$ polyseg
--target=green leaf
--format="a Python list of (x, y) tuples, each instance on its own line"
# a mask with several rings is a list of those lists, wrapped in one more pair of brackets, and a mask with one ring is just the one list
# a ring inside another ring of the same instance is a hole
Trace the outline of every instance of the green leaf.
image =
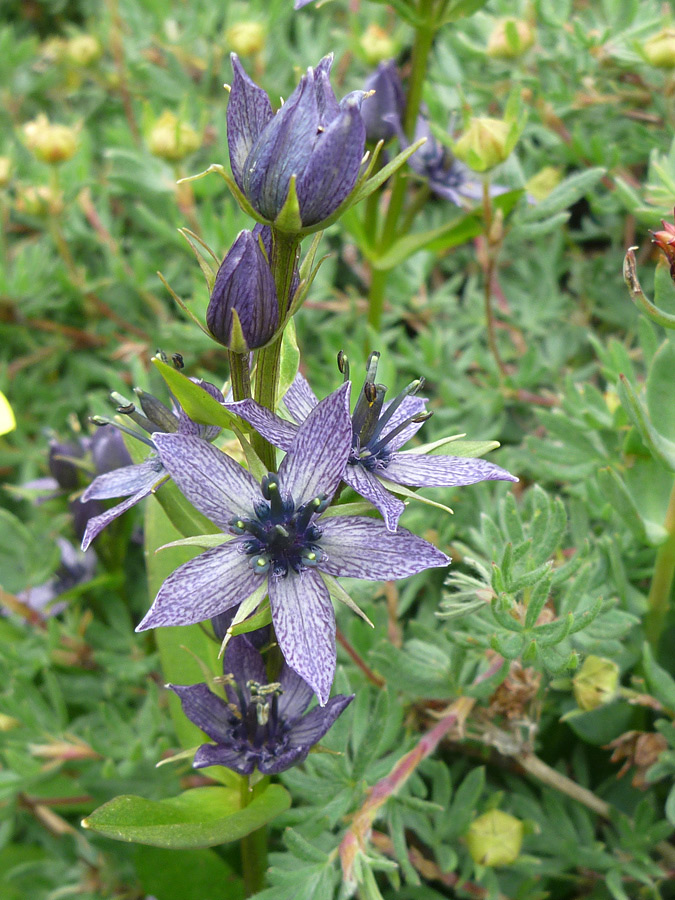
[(390, 162), (377, 172), (377, 174), (368, 179), (348, 198), (350, 207), (356, 204), (364, 199), (374, 192), (378, 188), (399, 169), (403, 166), (406, 161), (426, 142), (424, 138), (417, 141), (395, 156)]
[(638, 510), (629, 492), (619, 474), (613, 468), (607, 467), (597, 471), (597, 476), (599, 485), (603, 495), (614, 508), (637, 539), (644, 543), (648, 543), (645, 526)]
[(167, 900), (244, 900), (245, 893), (243, 884), (230, 865), (213, 850), (206, 849), (184, 850), (179, 854), (166, 849), (139, 845), (134, 853), (135, 868), (144, 892), (148, 895)]
[(434, 250), (446, 249), (463, 244), (482, 233), (483, 227), (479, 218), (474, 215), (463, 216), (459, 221), (455, 220), (437, 228), (404, 236), (395, 241), (383, 255), (370, 257), (373, 267), (379, 270), (389, 270), (397, 265), (414, 253), (427, 248)]
[(675, 714), (675, 679), (657, 663), (649, 644), (645, 643), (643, 649), (643, 665), (648, 687), (658, 701)]
[(659, 434), (665, 439), (675, 443), (675, 398), (673, 389), (675, 384), (675, 346), (669, 341), (665, 341), (655, 356), (648, 375), (646, 389), (646, 395), (647, 409), (651, 420)]
[(263, 792), (253, 799), (247, 807), (240, 808), (239, 791), (225, 787), (201, 787), (186, 791), (176, 797), (155, 801), (133, 795), (122, 795), (101, 806), (81, 823), (84, 828), (113, 839), (172, 849), (186, 849), (210, 847), (238, 840), (268, 823), (291, 806), (291, 797), (281, 785), (269, 785)]
[(283, 334), (281, 350), (279, 383), (277, 395), (279, 398), (283, 397), (291, 385), (298, 371), (300, 359), (300, 353), (297, 341), (295, 325), (293, 319), (289, 319)]
[(226, 408), (197, 384), (185, 375), (168, 364), (155, 357), (152, 362), (157, 367), (169, 388), (173, 393), (187, 415), (199, 424), (219, 426), (229, 429), (236, 420), (232, 414), (228, 412)]
[(606, 171), (603, 167), (595, 167), (570, 176), (563, 181), (542, 201), (524, 211), (520, 220), (525, 223), (541, 221), (566, 210), (588, 192), (604, 175)]

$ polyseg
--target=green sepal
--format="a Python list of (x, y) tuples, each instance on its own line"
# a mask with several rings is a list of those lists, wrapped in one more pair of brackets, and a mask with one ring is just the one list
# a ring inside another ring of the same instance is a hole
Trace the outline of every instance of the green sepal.
[(186, 240), (192, 249), (202, 272), (206, 280), (209, 293), (213, 291), (217, 272), (217, 268), (214, 268), (198, 249), (197, 244), (204, 248), (213, 258), (219, 267), (219, 261), (217, 256), (200, 237), (189, 229), (185, 228), (179, 228), (178, 231)]
[(629, 248), (624, 259), (623, 276), (633, 301), (638, 308), (657, 324), (667, 329), (675, 329), (675, 316), (665, 312), (655, 305), (643, 292), (636, 271), (635, 248)]
[(255, 614), (250, 616), (243, 621), (232, 625), (230, 630), (232, 635), (246, 634), (264, 627), (272, 623), (271, 609), (268, 598), (259, 608)]
[(97, 809), (81, 822), (84, 828), (113, 839), (128, 842), (133, 842), (171, 849), (185, 849), (210, 847), (238, 840), (265, 825), (290, 808), (292, 798), (280, 784), (269, 785), (244, 808), (240, 808), (240, 795), (236, 789), (224, 787), (198, 787), (171, 798), (156, 801), (133, 795), (123, 795), (115, 798)]
[[(354, 190), (347, 199), (349, 208), (355, 205), (369, 196), (402, 167), (409, 158), (426, 142), (426, 138), (421, 138), (399, 153), (386, 165), (371, 177), (362, 178)], [(338, 209), (344, 213), (343, 204)]]
[(242, 330), (241, 322), (237, 310), (233, 308), (231, 312), (232, 314), (232, 320), (229, 338), (229, 344), (228, 348), (231, 352), (243, 355), (248, 355), (250, 351)]
[(372, 628), (375, 627), (369, 618), (358, 606), (344, 589), (337, 579), (327, 573), (320, 571), (320, 574), (329, 592), (331, 598), (340, 602), (347, 606), (350, 610), (358, 615)]
[(442, 510), (453, 515), (453, 510), (449, 507), (439, 502), (425, 497), (415, 492), (400, 484), (389, 481), (383, 478), (379, 478), (382, 485), (389, 491), (409, 499), (413, 499), (422, 503)]
[(271, 225), (272, 223), (255, 210), (233, 179), (221, 164), (213, 164), (207, 169), (200, 173), (180, 179), (177, 183), (189, 182), (201, 179), (211, 173), (216, 173), (220, 175), (226, 183), (228, 188), (242, 210), (254, 220), (263, 224)]
[(174, 291), (168, 282), (158, 270), (157, 275), (167, 289), (178, 306), (188, 317), (193, 323), (197, 325), (204, 334), (215, 340), (213, 336), (187, 305)]
[(220, 403), (197, 384), (193, 382), (185, 375), (168, 364), (155, 357), (152, 361), (187, 415), (197, 424), (217, 426), (229, 429), (236, 423), (235, 417)]
[(298, 234), (303, 232), (302, 220), (301, 219), (296, 187), (296, 175), (292, 175), (289, 182), (289, 186), (285, 201), (273, 224), (275, 229), (290, 234)]
[(204, 549), (212, 549), (223, 544), (233, 539), (233, 536), (221, 533), (193, 535), (167, 543), (157, 548), (156, 552), (163, 551), (175, 547), (185, 546), (190, 547), (195, 546)]
[(284, 330), (282, 339), (280, 355), (280, 361), (279, 380), (277, 392), (277, 397), (283, 397), (290, 387), (296, 376), (299, 368), (300, 358), (300, 353), (296, 335), (295, 322), (291, 319), (289, 319)]

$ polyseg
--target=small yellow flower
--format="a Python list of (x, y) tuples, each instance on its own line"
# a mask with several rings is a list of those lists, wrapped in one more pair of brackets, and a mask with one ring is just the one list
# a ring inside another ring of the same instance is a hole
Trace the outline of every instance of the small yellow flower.
[(182, 160), (200, 147), (201, 143), (201, 138), (191, 125), (181, 121), (169, 110), (165, 110), (151, 129), (148, 139), (148, 145), (152, 154), (168, 161), (175, 162)]
[(671, 69), (675, 68), (675, 27), (666, 28), (649, 38), (643, 45), (642, 49), (645, 56), (649, 63), (656, 67), (667, 69)]
[(545, 166), (526, 182), (526, 190), (538, 201), (545, 199), (558, 185), (562, 179), (562, 169), (551, 166)]
[(614, 661), (593, 655), (589, 655), (584, 661), (579, 671), (573, 679), (573, 692), (579, 708), (585, 711), (590, 711), (610, 702), (616, 697), (619, 679), (619, 667)]
[(87, 67), (100, 58), (102, 51), (101, 44), (95, 36), (84, 33), (75, 36), (69, 39), (66, 44), (65, 53), (66, 57), (71, 64), (82, 67)]
[(364, 32), (359, 42), (362, 50), (369, 65), (375, 66), (379, 63), (392, 58), (396, 52), (396, 45), (390, 34), (377, 24), (371, 23)]
[(261, 52), (265, 45), (265, 31), (264, 27), (261, 23), (253, 21), (244, 21), (233, 24), (226, 32), (225, 36), (227, 44), (240, 56), (250, 56)]
[[(0, 435), (3, 435), (15, 429), (16, 427), (16, 420), (12, 408), (4, 394), (0, 391)], [(2, 728), (0, 724), (0, 730), (7, 730)], [(9, 720), (6, 716), (2, 718)]]
[(58, 216), (63, 212), (64, 206), (63, 192), (48, 185), (35, 186), (31, 185), (23, 185), (17, 191), (15, 206), (18, 212), (37, 217)]
[(488, 40), (486, 51), (488, 56), (498, 59), (514, 59), (525, 53), (535, 42), (535, 32), (531, 25), (526, 21), (513, 18), (506, 18), (497, 22)]
[(511, 127), (508, 122), (500, 119), (485, 117), (474, 117), (469, 122), (468, 127), (452, 147), (454, 155), (475, 170), (481, 172), (492, 168), (505, 160), (510, 153), (513, 146), (510, 141)]
[(512, 864), (518, 858), (521, 849), (524, 831), (523, 822), (512, 815), (499, 810), (490, 810), (477, 818), (472, 822), (466, 837), (467, 847), (474, 862), (479, 865), (492, 867)]
[(26, 145), (38, 159), (50, 164), (56, 164), (71, 159), (77, 151), (79, 146), (79, 128), (50, 122), (45, 114), (41, 113), (33, 120), (26, 123), (23, 127)]

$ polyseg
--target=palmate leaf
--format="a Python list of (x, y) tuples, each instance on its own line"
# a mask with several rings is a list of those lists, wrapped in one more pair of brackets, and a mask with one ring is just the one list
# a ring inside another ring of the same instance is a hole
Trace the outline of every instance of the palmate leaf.
[(81, 823), (84, 828), (117, 840), (173, 849), (205, 848), (238, 840), (268, 823), (291, 806), (291, 797), (281, 785), (270, 785), (244, 808), (240, 808), (240, 796), (237, 790), (225, 787), (202, 787), (189, 790), (175, 797), (156, 801), (133, 795), (123, 795), (115, 798), (97, 809)]

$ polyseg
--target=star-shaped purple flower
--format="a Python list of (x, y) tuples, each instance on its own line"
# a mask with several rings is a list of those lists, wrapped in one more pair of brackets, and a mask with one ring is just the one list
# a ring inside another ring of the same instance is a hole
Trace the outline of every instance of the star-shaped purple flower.
[[(170, 477), (156, 451), (153, 435), (158, 432), (172, 432), (204, 442), (215, 439), (221, 429), (216, 426), (203, 426), (191, 420), (175, 400), (174, 409), (170, 409), (153, 396), (142, 391), (137, 391), (141, 406), (142, 414), (133, 403), (118, 407), (118, 412), (128, 416), (152, 437), (148, 439), (142, 432), (124, 428), (116, 423), (96, 416), (93, 421), (114, 425), (147, 445), (152, 451), (146, 460), (138, 464), (126, 465), (100, 475), (89, 485), (80, 498), (82, 503), (97, 500), (125, 497), (122, 502), (89, 519), (82, 541), (82, 549), (86, 550), (105, 527), (151, 493)], [(221, 391), (209, 382), (193, 379), (202, 388), (220, 402), (224, 401)]]
[(199, 439), (162, 433), (154, 437), (163, 464), (187, 499), (233, 539), (183, 564), (163, 583), (151, 608), (137, 630), (161, 626), (187, 625), (211, 618), (248, 599), (255, 591), (268, 592), (276, 638), (286, 661), (315, 691), (322, 706), (328, 701), (336, 664), (335, 617), (325, 575), (381, 580), (397, 579), (449, 563), (449, 557), (432, 545), (404, 530), (392, 534), (379, 519), (324, 514), (343, 477), (352, 448), (352, 429), (348, 401), (349, 384), (345, 384), (311, 409), (296, 433), (277, 474), (266, 475), (261, 484), (229, 456)]
[[(504, 469), (483, 459), (427, 454), (399, 450), (413, 436), (432, 413), (425, 412), (426, 400), (415, 395), (424, 383), (421, 379), (413, 382), (392, 401), (384, 404), (386, 386), (375, 383), (379, 353), (372, 353), (368, 361), (366, 379), (355, 406), (351, 419), (351, 449), (343, 481), (372, 503), (382, 515), (389, 530), (395, 531), (404, 508), (404, 503), (390, 492), (398, 485), (410, 487), (462, 486), (488, 480), (519, 480)], [(299, 373), (284, 398), (285, 406), (295, 422), (284, 420), (250, 400), (228, 403), (227, 407), (253, 425), (268, 441), (285, 450), (292, 446), (300, 422), (306, 419), (319, 402), (305, 378)]]
[(284, 662), (276, 682), (269, 684), (264, 659), (244, 635), (231, 638), (224, 656), (225, 690), (228, 702), (215, 694), (203, 683), (188, 686), (168, 685), (180, 698), (184, 714), (216, 743), (199, 746), (192, 765), (197, 768), (222, 764), (242, 775), (250, 775), (256, 767), (264, 774), (276, 774), (304, 761), (313, 745), (319, 741), (355, 696), (339, 695), (329, 700), (324, 707), (316, 707), (303, 716), (313, 696), (312, 688)]

